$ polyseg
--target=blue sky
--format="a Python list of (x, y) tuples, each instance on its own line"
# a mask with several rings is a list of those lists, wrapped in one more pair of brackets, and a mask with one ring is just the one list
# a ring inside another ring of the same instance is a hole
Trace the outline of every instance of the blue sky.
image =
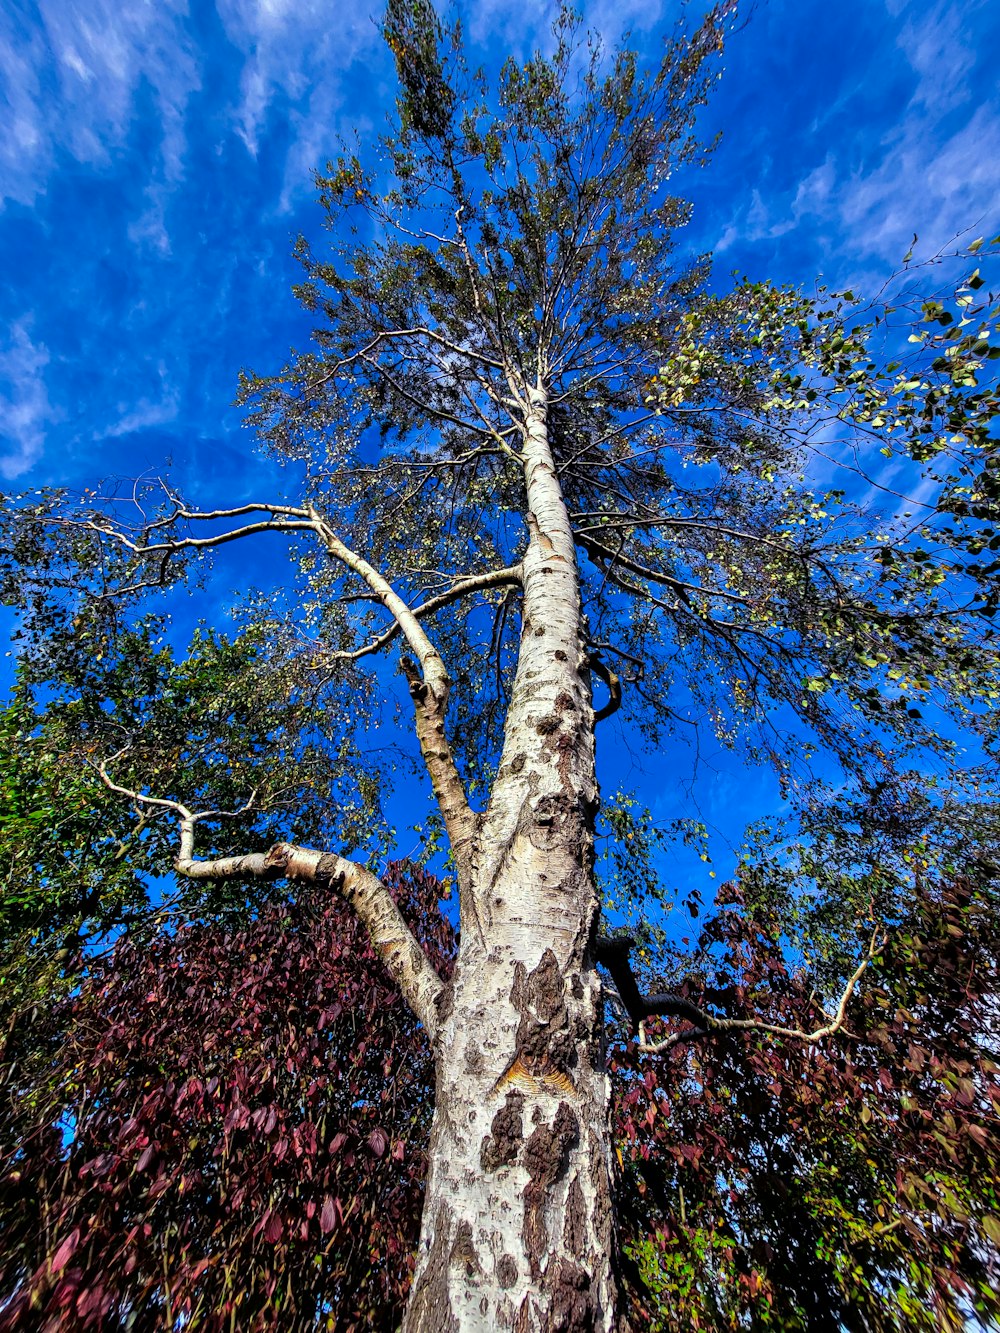
[[(273, 466), (258, 458), (231, 402), (239, 366), (276, 370), (290, 344), (304, 344), (309, 329), (288, 291), (299, 274), (289, 255), (294, 235), (320, 231), (310, 175), (352, 127), (379, 130), (392, 87), (390, 65), (373, 23), (373, 0), (198, 0), (189, 7), (174, 0), (6, 0), (0, 23), (0, 488), (18, 490), (53, 483), (81, 486), (98, 477), (170, 469), (190, 499), (212, 505), (274, 496)], [(955, 4), (940, 0), (756, 0), (748, 24), (729, 43), (724, 77), (704, 118), (705, 129), (724, 133), (712, 166), (685, 183), (696, 207), (689, 250), (715, 250), (718, 268), (784, 281), (876, 285), (897, 265), (916, 231), (921, 252), (1000, 228), (1000, 91), (996, 77), (1000, 8), (993, 0)], [(546, 35), (546, 8), (512, 0), (480, 0), (459, 5), (471, 38), (491, 58), (504, 46), (521, 55)], [(675, 0), (600, 0), (582, 5), (587, 23), (613, 39), (629, 26), (638, 46), (651, 45), (680, 10)], [(709, 823), (771, 799), (767, 784), (724, 762), (703, 800)]]

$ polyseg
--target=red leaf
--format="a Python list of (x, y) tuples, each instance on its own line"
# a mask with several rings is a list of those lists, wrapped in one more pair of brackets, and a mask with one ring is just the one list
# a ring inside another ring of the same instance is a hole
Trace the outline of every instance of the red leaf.
[(77, 1249), (81, 1238), (80, 1228), (76, 1228), (61, 1242), (52, 1259), (52, 1272), (55, 1276), (64, 1268)]
[(328, 1195), (324, 1201), (320, 1216), (320, 1226), (321, 1232), (325, 1235), (332, 1231), (336, 1223), (336, 1211), (334, 1202)]
[(388, 1147), (388, 1137), (384, 1130), (380, 1128), (374, 1128), (368, 1136), (368, 1143), (372, 1151), (376, 1157), (382, 1157), (385, 1153)]
[(282, 1219), (279, 1214), (275, 1212), (271, 1212), (266, 1220), (263, 1231), (263, 1235), (266, 1242), (273, 1244), (280, 1240), (282, 1236), (284, 1228)]
[(989, 1136), (986, 1130), (983, 1126), (976, 1124), (969, 1124), (967, 1128), (969, 1136), (982, 1148), (985, 1149), (989, 1146)]

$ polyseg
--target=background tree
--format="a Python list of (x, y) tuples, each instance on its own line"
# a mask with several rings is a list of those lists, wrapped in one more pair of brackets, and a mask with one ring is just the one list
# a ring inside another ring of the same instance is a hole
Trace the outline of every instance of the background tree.
[[(419, 1217), (433, 1074), (428, 1048), (351, 914), (327, 895), (306, 892), (292, 903), (280, 895), (241, 926), (191, 924), (138, 946), (126, 940), (56, 1012), (61, 1031), (44, 1078), (3, 1052), (0, 1084), (22, 1107), (3, 1148), (0, 1232), (5, 1258), (0, 1327), (81, 1329), (123, 1326), (217, 1328), (394, 1329), (402, 1313)], [(621, 1224), (629, 1319), (634, 1329), (986, 1327), (996, 1317), (1000, 1230), (995, 1126), (1000, 1105), (995, 1017), (1000, 986), (995, 875), (978, 855), (968, 865), (978, 873), (943, 884), (928, 878), (850, 1007), (845, 1029), (823, 1044), (797, 1045), (758, 1033), (725, 1032), (691, 1041), (685, 1018), (666, 1057), (642, 1055), (625, 1026), (615, 1033), (612, 1066), (616, 1134), (623, 1160)], [(772, 891), (762, 895), (759, 879), (732, 888), (728, 905), (707, 920), (694, 947), (658, 957), (651, 982), (733, 1019), (754, 1012), (779, 1025), (808, 1026), (819, 1019), (810, 973), (790, 961)], [(391, 869), (394, 894), (445, 972), (455, 949), (450, 928), (438, 912), (438, 883), (424, 873)]]
[[(993, 498), (974, 487), (960, 504), (937, 460), (908, 456), (936, 537), (931, 550), (903, 513), (880, 516), (892, 534), (888, 566), (870, 495), (842, 496), (834, 517), (809, 483), (812, 439), (798, 427), (811, 388), (789, 405), (772, 382), (775, 359), (789, 384), (828, 373), (785, 328), (788, 294), (775, 298), (775, 330), (764, 339), (757, 312), (726, 334), (703, 290), (708, 264), (677, 262), (674, 237), (689, 208), (669, 190), (672, 174), (703, 156), (692, 128), (733, 10), (720, 5), (644, 72), (633, 51), (605, 53), (560, 12), (551, 55), (504, 63), (491, 80), (465, 69), (459, 28), (443, 29), (426, 0), (390, 0), (383, 27), (400, 75), (396, 122), (379, 158), (346, 153), (318, 179), (334, 242), (320, 257), (299, 246), (307, 277), (298, 294), (319, 319), (313, 346), (275, 379), (243, 378), (251, 422), (302, 482), (297, 494), (198, 511), (163, 482), (122, 495), (45, 496), (12, 514), (6, 550), (34, 655), (69, 642), (67, 622), (113, 644), (144, 593), (180, 582), (214, 548), (273, 534), (296, 540), (297, 571), (281, 591), (247, 601), (248, 630), (278, 726), (259, 742), (226, 732), (244, 697), (216, 711), (218, 746), (150, 765), (139, 718), (94, 755), (106, 790), (132, 802), (140, 819), (177, 822), (176, 873), (199, 883), (286, 881), (340, 892), (369, 931), (373, 945), (435, 1047), (435, 1108), (421, 1237), (405, 1329), (608, 1329), (616, 1324), (612, 1176), (593, 836), (597, 805), (594, 722), (624, 704), (651, 743), (693, 703), (792, 781), (816, 745), (869, 788), (893, 779), (902, 755), (951, 750), (950, 725), (980, 730), (996, 681), (995, 644), (976, 591), (990, 576)], [(458, 886), (462, 938), (453, 973), (445, 979), (372, 869), (395, 752), (368, 737), (406, 702), (378, 655), (398, 646), (418, 746)], [(970, 336), (948, 413), (963, 422), (980, 411), (975, 369), (995, 348), (974, 279), (958, 297)], [(883, 941), (882, 919), (858, 926), (851, 963), (824, 992), (830, 1034)], [(874, 430), (892, 452), (897, 430), (836, 407), (834, 446), (849, 467)], [(946, 455), (972, 475), (989, 474), (990, 436), (956, 427)], [(877, 385), (877, 364), (851, 365), (831, 341), (832, 371)], [(315, 769), (290, 792), (284, 768), (308, 753)], [(221, 821), (209, 859), (197, 856), (196, 839)], [(801, 334), (837, 313), (804, 310)], [(604, 681), (608, 701), (593, 709), (591, 674)], [(706, 346), (708, 376), (695, 371), (693, 340)], [(923, 717), (909, 699), (916, 689), (933, 703)]]
[[(997, 1041), (997, 883), (980, 868), (978, 877), (926, 885), (852, 1002), (845, 1030), (824, 1044), (793, 1043), (766, 1034), (721, 1030), (710, 1039), (678, 1040), (664, 1057), (642, 1056), (633, 1043), (614, 1062), (622, 1092), (616, 1116), (626, 1153), (623, 1213), (629, 1218), (626, 1248), (642, 1275), (633, 1288), (638, 1326), (656, 1329), (958, 1329), (991, 1327), (1000, 1312), (1000, 1164), (996, 1149), (1000, 1096), (1000, 1053)], [(747, 909), (737, 884), (731, 905), (705, 923), (697, 956), (672, 977), (680, 996), (737, 1020), (751, 1013), (781, 1027), (815, 1027), (822, 1019), (809, 973), (791, 965), (774, 916)]]
[[(51, 1016), (58, 1033), (42, 1078), (37, 1061), (27, 1072), (10, 1044), (3, 1048), (2, 1093), (4, 1099), (0, 1241), (4, 1255), (0, 1329), (142, 1328), (391, 1330), (397, 1328), (417, 1234), (433, 1078), (429, 1050), (356, 919), (344, 906), (315, 888), (289, 900), (279, 895), (243, 924), (181, 922), (181, 928), (148, 941), (124, 941)], [(422, 871), (391, 866), (384, 877), (436, 965), (446, 974), (454, 952), (452, 929), (437, 909), (437, 882)]]

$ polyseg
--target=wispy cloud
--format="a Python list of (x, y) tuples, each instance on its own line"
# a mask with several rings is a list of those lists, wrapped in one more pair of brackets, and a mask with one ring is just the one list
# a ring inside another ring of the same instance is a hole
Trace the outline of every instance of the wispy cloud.
[[(519, 0), (473, 0), (463, 17), (472, 41), (495, 51), (499, 46), (524, 58), (533, 49), (550, 50), (553, 44), (551, 26), (557, 12), (555, 5), (531, 8)], [(613, 46), (627, 33), (646, 33), (661, 26), (677, 7), (666, 0), (585, 0), (574, 7), (581, 13), (584, 29), (599, 34), (606, 44)]]
[(960, 232), (995, 221), (982, 215), (991, 206), (1000, 213), (1000, 96), (977, 100), (971, 74), (981, 56), (982, 33), (974, 33), (975, 21), (988, 13), (980, 3), (961, 8), (941, 2), (928, 8), (891, 1), (887, 7), (898, 19), (895, 43), (908, 68), (908, 88), (897, 115), (880, 134), (873, 132), (864, 100), (878, 84), (879, 70), (872, 64), (855, 82), (854, 98), (841, 96), (814, 128), (813, 141), (822, 146), (823, 158), (806, 169), (796, 182), (777, 185), (773, 161), (767, 164), (748, 205), (737, 210), (724, 226), (714, 249), (724, 253), (738, 244), (772, 241), (798, 230), (822, 241), (829, 256), (845, 253), (896, 265), (917, 231), (923, 247), (931, 251), (946, 245)]
[(123, 401), (118, 402), (118, 418), (97, 435), (96, 442), (105, 439), (113, 439), (169, 425), (177, 419), (180, 405), (177, 387), (171, 383), (167, 367), (162, 361), (158, 368), (161, 391), (158, 397), (142, 397), (133, 402)]
[(968, 14), (982, 8), (980, 4), (973, 4), (968, 11), (962, 6), (939, 3), (931, 8), (908, 6), (912, 17), (904, 24), (898, 39), (898, 44), (912, 68), (920, 77), (911, 105), (921, 104), (933, 113), (940, 113), (964, 102), (969, 96), (968, 74), (974, 62), (967, 25)]
[(41, 455), (45, 443), (46, 427), (57, 416), (50, 404), (44, 371), (50, 360), (48, 350), (45, 346), (32, 340), (29, 330), (30, 322), (26, 317), (10, 328), (5, 345), (0, 345), (0, 440), (2, 444), (0, 455), (0, 475), (7, 479), (14, 479), (28, 471)]
[[(279, 120), (288, 142), (284, 187), (278, 208), (289, 209), (293, 195), (311, 190), (311, 172), (334, 153), (347, 90), (346, 75), (358, 61), (370, 66), (375, 79), (384, 78), (389, 68), (373, 17), (381, 7), (372, 0), (347, 0), (337, 7), (335, 20), (328, 0), (219, 0), (218, 10), (228, 38), (243, 57), (239, 102), (233, 110), (233, 126), (249, 152), (256, 157), (262, 136)], [(351, 125), (358, 117), (352, 112)]]
[(183, 170), (185, 151), (184, 119), (188, 100), (199, 85), (198, 63), (182, 23), (187, 7), (178, 0), (159, 0), (154, 4), (122, 4), (112, 0), (89, 0), (83, 5), (64, 5), (55, 0), (40, 0), (32, 23), (19, 21), (10, 6), (0, 11), (0, 93), (7, 104), (11, 132), (0, 138), (0, 197), (30, 205), (42, 190), (61, 156), (68, 155), (79, 163), (100, 166), (125, 144), (137, 121), (139, 100), (148, 89), (158, 113), (160, 167), (166, 179), (176, 179)]

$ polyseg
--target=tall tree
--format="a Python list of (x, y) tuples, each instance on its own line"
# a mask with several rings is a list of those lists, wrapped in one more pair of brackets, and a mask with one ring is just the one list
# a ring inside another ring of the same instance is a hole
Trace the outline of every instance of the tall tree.
[[(550, 54), (505, 62), (492, 78), (466, 69), (459, 27), (443, 28), (427, 0), (390, 0), (383, 26), (400, 77), (394, 129), (379, 154), (347, 153), (318, 177), (333, 244), (318, 255), (301, 242), (302, 303), (318, 317), (314, 346), (272, 380), (245, 375), (241, 393), (261, 438), (303, 478), (300, 494), (198, 511), (164, 482), (124, 496), (41, 497), (10, 519), (11, 592), (30, 612), (24, 629), (44, 654), (113, 639), (134, 601), (180, 580), (216, 547), (274, 534), (301, 542), (289, 584), (247, 604), (267, 676), (286, 703), (266, 745), (225, 741), (228, 700), (222, 692), (213, 762), (228, 795), (214, 798), (212, 773), (185, 790), (183, 765), (149, 765), (139, 721), (94, 755), (107, 790), (133, 802), (141, 817), (177, 821), (176, 874), (202, 883), (285, 879), (338, 891), (355, 911), (435, 1049), (435, 1103), (424, 1214), (405, 1333), (489, 1328), (606, 1330), (617, 1325), (612, 1148), (605, 1063), (599, 896), (594, 875), (595, 724), (625, 703), (651, 742), (695, 707), (796, 781), (796, 760), (821, 745), (860, 781), (890, 780), (900, 754), (950, 746), (941, 716), (977, 727), (997, 681), (988, 584), (996, 489), (976, 370), (996, 349), (975, 273), (959, 297), (963, 334), (954, 356), (916, 347), (951, 387), (944, 444), (923, 452), (887, 416), (853, 410), (877, 369), (846, 354), (852, 330), (829, 336), (829, 359), (815, 361), (806, 334), (837, 319), (837, 309), (796, 308), (790, 295), (769, 288), (724, 308), (705, 299), (706, 262), (678, 263), (674, 241), (690, 207), (670, 191), (673, 174), (704, 156), (693, 123), (710, 85), (734, 6), (719, 4), (694, 31), (677, 33), (648, 71), (630, 49), (607, 53), (561, 10)], [(374, 871), (374, 828), (397, 755), (386, 747), (380, 697), (397, 706), (397, 683), (379, 659), (397, 647), (419, 753), (458, 889), (462, 937), (453, 973), (445, 982)], [(832, 404), (823, 445), (849, 467), (874, 436), (891, 454), (900, 445), (929, 517), (918, 533), (893, 512), (876, 521), (869, 495), (823, 500), (808, 483), (816, 441), (801, 425), (817, 398)], [(313, 850), (288, 840), (255, 850), (275, 811), (300, 839), (282, 764), (296, 761), (322, 717), (312, 785), (331, 801)], [(834, 1032), (884, 937), (880, 919), (862, 931), (815, 1032), (787, 1029), (788, 1040)], [(642, 1003), (645, 1012), (688, 1012), (669, 995)], [(856, 387), (848, 412), (836, 405), (838, 376)], [(211, 825), (222, 825), (208, 858), (195, 845)], [(898, 392), (916, 394), (925, 378), (915, 369)], [(240, 817), (255, 833), (239, 850)], [(923, 718), (914, 691), (935, 705)]]

